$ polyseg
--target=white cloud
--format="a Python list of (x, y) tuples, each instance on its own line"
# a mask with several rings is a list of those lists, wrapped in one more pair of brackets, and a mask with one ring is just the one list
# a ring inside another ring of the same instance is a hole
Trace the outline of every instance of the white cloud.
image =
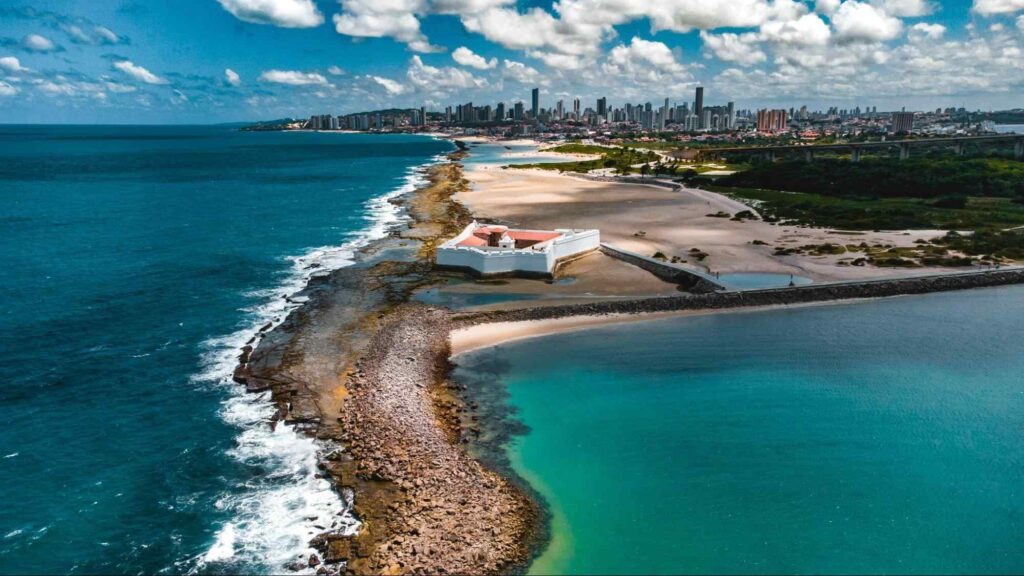
[(405, 92), (406, 88), (400, 83), (394, 80), (378, 76), (368, 76), (369, 79), (381, 86), (386, 90), (389, 95), (399, 95)]
[(225, 80), (232, 86), (240, 86), (241, 82), (240, 76), (233, 70), (228, 68), (224, 70)]
[(103, 26), (96, 26), (94, 29), (95, 32), (103, 42), (113, 44), (119, 43), (121, 40), (119, 36), (111, 30)]
[(439, 14), (452, 14), (459, 15), (479, 13), (492, 8), (515, 4), (515, 0), (433, 0), (431, 8), (431, 12)]
[(623, 93), (636, 94), (638, 88), (655, 87), (660, 92), (677, 92), (690, 78), (688, 71), (677, 59), (675, 54), (664, 43), (633, 37), (629, 44), (621, 44), (611, 49), (600, 69), (606, 82), (626, 84), (627, 88)]
[(343, 12), (332, 16), (336, 31), (340, 34), (357, 37), (371, 37), (376, 38), (389, 37), (406, 44), (413, 51), (426, 53), (444, 51), (443, 47), (432, 45), (421, 30), (417, 14), (423, 14), (427, 9), (426, 0), (341, 0)]
[(775, 20), (764, 23), (760, 29), (760, 39), (770, 42), (802, 46), (821, 46), (827, 44), (831, 37), (831, 31), (826, 23), (817, 14), (806, 14), (794, 20)]
[(704, 47), (708, 50), (717, 58), (724, 61), (733, 62), (745, 66), (749, 66), (761, 63), (767, 60), (767, 56), (757, 43), (759, 39), (758, 35), (753, 33), (737, 34), (733, 33), (713, 34), (701, 31), (701, 37), (704, 43)]
[(6, 82), (0, 81), (0, 97), (6, 97), (13, 96), (19, 92), (18, 88)]
[(324, 22), (323, 17), (312, 0), (217, 0), (223, 8), (239, 19), (248, 22), (260, 24), (268, 24), (288, 28), (310, 28), (318, 26)]
[(546, 77), (535, 69), (523, 63), (506, 59), (503, 61), (502, 76), (523, 84), (531, 84), (535, 85), (545, 83)]
[(19, 59), (13, 56), (8, 56), (4, 57), (0, 57), (0, 67), (1, 67), (11, 72), (17, 72), (25, 70), (21, 65)]
[(871, 3), (882, 10), (888, 15), (901, 18), (926, 16), (932, 13), (934, 8), (930, 2), (926, 0), (871, 0)]
[(45, 37), (37, 34), (29, 34), (23, 38), (22, 45), (27, 49), (31, 51), (42, 52), (47, 52), (55, 50), (56, 46), (52, 41)]
[(148, 84), (159, 85), (168, 84), (168, 81), (154, 74), (145, 68), (127, 60), (114, 62), (113, 67), (122, 72), (137, 80)]
[(326, 78), (322, 74), (297, 71), (279, 70), (274, 69), (265, 71), (257, 78), (261, 81), (296, 86), (301, 86), (316, 85), (325, 86), (329, 84)]
[(336, 76), (340, 76), (345, 74), (345, 71), (341, 68), (335, 65), (331, 65), (327, 70), (329, 74)]
[(854, 0), (846, 0), (835, 13), (831, 20), (838, 37), (843, 40), (872, 42), (890, 40), (899, 36), (902, 30), (902, 24), (900, 20), (889, 15), (872, 5)]
[(841, 4), (841, 0), (816, 0), (815, 5), (815, 11), (830, 16), (834, 14)]
[(979, 14), (987, 16), (1004, 13), (1012, 13), (1020, 10), (1024, 10), (1024, 0), (974, 0), (971, 10)]
[(495, 57), (488, 60), (476, 54), (467, 47), (458, 47), (452, 54), (453, 60), (461, 65), (483, 70), (492, 69), (497, 66), (497, 60)]
[(909, 33), (911, 40), (916, 40), (921, 38), (925, 38), (933, 40), (941, 39), (944, 35), (947, 29), (944, 25), (933, 23), (920, 22), (910, 27)]
[(1022, 31), (1024, 31), (1024, 15), (1022, 15), (1017, 18), (1016, 23), (1017, 27)]
[(410, 65), (407, 71), (407, 78), (410, 84), (425, 92), (432, 93), (442, 93), (453, 89), (464, 90), (479, 88), (487, 85), (486, 81), (476, 77), (471, 73), (460, 68), (452, 67), (439, 68), (424, 64), (420, 56), (414, 55), (410, 61)]

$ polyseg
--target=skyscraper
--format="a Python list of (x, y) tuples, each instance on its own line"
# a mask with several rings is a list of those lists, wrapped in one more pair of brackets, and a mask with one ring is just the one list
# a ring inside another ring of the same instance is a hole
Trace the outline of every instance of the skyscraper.
[(539, 88), (532, 88), (532, 100), (531, 115), (533, 119), (537, 119), (539, 116)]
[(663, 107), (661, 108), (659, 121), (658, 124), (658, 130), (664, 131), (669, 111), (669, 99), (665, 98)]
[(703, 124), (703, 116), (704, 88), (700, 86), (696, 87), (694, 113), (697, 116), (699, 124), (698, 128), (702, 129), (706, 127)]
[(607, 116), (607, 101), (605, 97), (602, 97), (597, 100), (597, 116)]
[(507, 116), (506, 109), (504, 102), (498, 102), (496, 108), (496, 120), (500, 122), (506, 120)]
[(905, 133), (909, 133), (913, 130), (914, 118), (914, 112), (892, 112), (891, 120), (890, 133), (894, 134)]

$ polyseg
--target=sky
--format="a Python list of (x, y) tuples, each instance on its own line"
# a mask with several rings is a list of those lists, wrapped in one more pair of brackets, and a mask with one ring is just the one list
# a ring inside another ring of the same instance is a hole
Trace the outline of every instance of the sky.
[(315, 113), (343, 114), (395, 106), (441, 110), (448, 104), (529, 101), (531, 87), (540, 87), (542, 108), (579, 97), (586, 108), (603, 95), (616, 107), (628, 102), (691, 102), (695, 85), (704, 85), (707, 106), (735, 101), (738, 108), (782, 107), (877, 106), (882, 110), (959, 106), (987, 110), (1024, 108), (1024, 0), (491, 0), (31, 0), (0, 0), (0, 123), (209, 123), (305, 117)]

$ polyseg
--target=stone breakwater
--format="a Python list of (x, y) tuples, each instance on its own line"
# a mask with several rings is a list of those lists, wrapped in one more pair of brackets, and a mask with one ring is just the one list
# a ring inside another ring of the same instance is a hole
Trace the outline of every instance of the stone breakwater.
[(886, 297), (1009, 285), (1024, 283), (1024, 269), (999, 270), (832, 284), (810, 285), (786, 288), (712, 293), (590, 303), (493, 311), (460, 313), (453, 316), (453, 324), (458, 327), (481, 323), (554, 319), (573, 316), (618, 314), (632, 314), (771, 306)]
[(278, 410), (271, 425), (285, 422), (320, 440), (319, 467), (351, 504), (362, 525), (356, 535), (347, 534), (336, 521), (309, 543), (317, 552), (295, 560), (292, 569), (314, 568), (318, 574), (472, 573), (477, 574), (523, 572), (542, 536), (543, 512), (525, 491), (472, 458), (465, 450), (460, 422), (474, 418), (449, 382), (449, 312), (406, 303), (413, 288), (443, 280), (432, 273), (433, 246), (466, 224), (470, 214), (451, 198), (466, 186), (456, 152), (447, 163), (430, 168), (429, 185), (396, 202), (405, 206), (414, 222), (364, 251), (357, 264), (314, 277), (298, 296), (306, 300), (277, 327), (266, 326), (242, 349), (234, 379), (252, 392), (269, 392)]
[[(505, 478), (483, 466), (454, 441), (460, 437), (458, 414), (463, 410), (446, 384), (450, 324), (447, 311), (409, 304), (392, 311), (377, 329), (364, 356), (358, 361), (348, 385), (349, 396), (342, 418), (343, 440), (360, 476), (393, 484), (385, 541), (378, 541), (369, 554), (354, 560), (350, 567), (359, 573), (503, 573), (520, 569), (530, 557), (530, 544), (539, 512), (535, 504)], [(382, 527), (368, 524), (356, 542), (374, 540), (372, 533)]]

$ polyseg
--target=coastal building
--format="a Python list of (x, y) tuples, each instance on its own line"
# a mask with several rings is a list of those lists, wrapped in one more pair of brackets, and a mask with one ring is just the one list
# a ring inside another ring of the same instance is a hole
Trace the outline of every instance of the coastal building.
[(533, 88), (531, 94), (531, 118), (536, 120), (539, 116), (539, 88)]
[(550, 276), (561, 261), (598, 249), (600, 245), (600, 235), (598, 230), (565, 229), (547, 230), (535, 230), (513, 229), (506, 226), (482, 224), (474, 221), (458, 235), (440, 245), (437, 250), (436, 263), (438, 267), (470, 270), (479, 275), (510, 274), (519, 274), (535, 276)]
[(913, 112), (893, 112), (891, 118), (890, 134), (910, 133), (913, 129), (915, 116)]

